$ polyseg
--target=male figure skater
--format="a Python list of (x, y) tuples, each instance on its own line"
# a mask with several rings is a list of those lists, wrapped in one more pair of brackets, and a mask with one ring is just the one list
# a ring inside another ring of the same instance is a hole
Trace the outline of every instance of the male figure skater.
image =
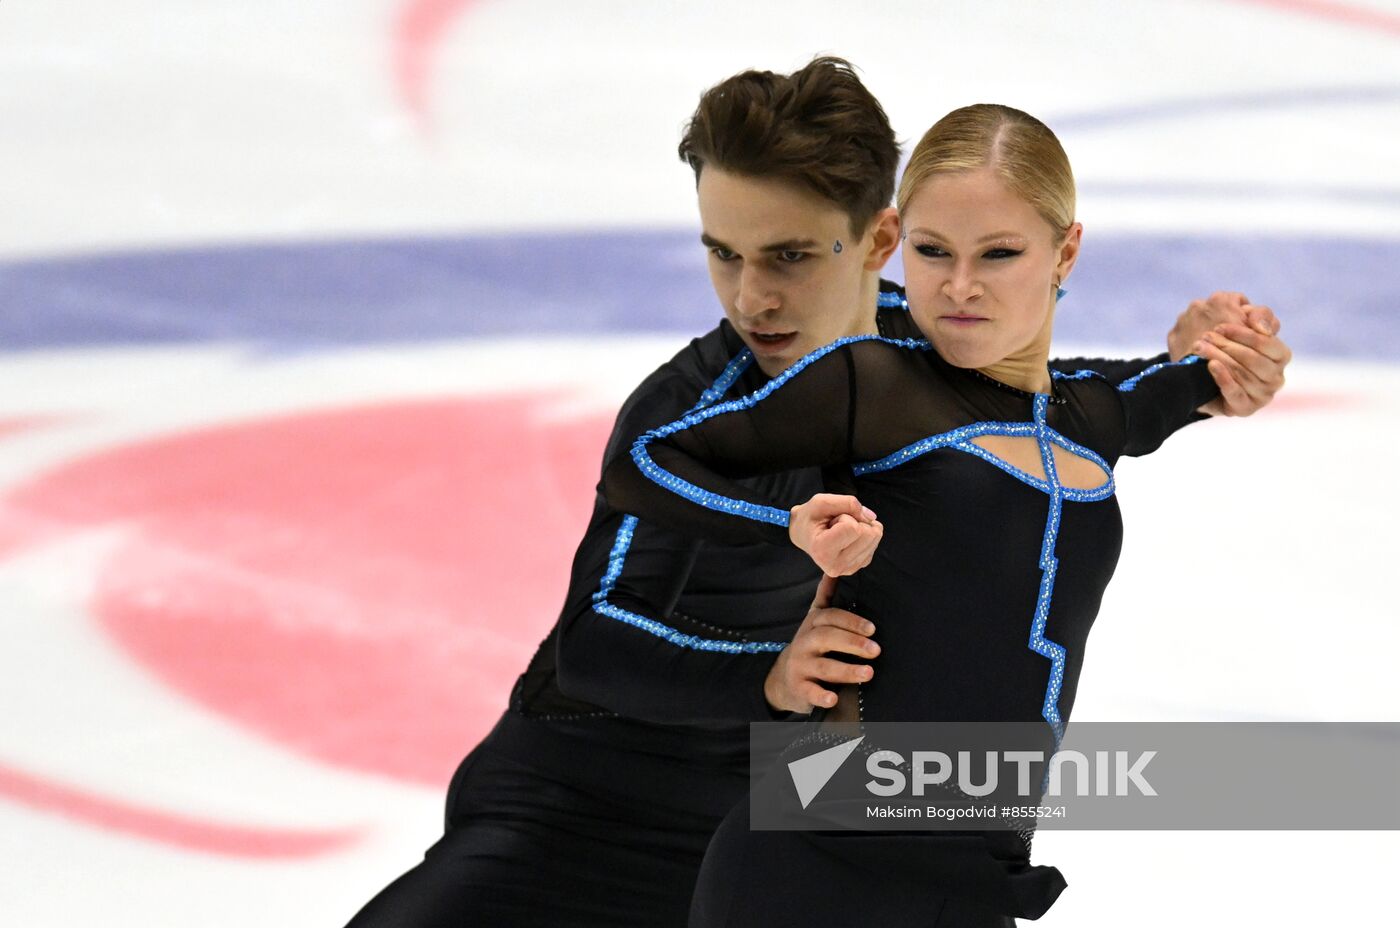
[[(854, 681), (855, 666), (823, 656), (832, 651), (868, 656), (872, 639), (864, 619), (813, 600), (819, 577), (806, 554), (790, 547), (703, 544), (613, 510), (599, 497), (574, 561), (568, 597), (557, 622), (514, 687), (507, 713), (458, 769), (448, 790), (445, 833), (419, 864), (376, 896), (351, 923), (352, 927), (454, 925), (684, 925), (695, 876), (711, 833), (748, 787), (747, 722), (785, 717), (834, 702), (832, 686)], [(751, 211), (734, 240), (707, 239), (713, 283), (728, 320), (691, 343), (637, 387), (618, 415), (602, 464), (628, 452), (632, 438), (691, 410), (753, 391), (811, 350), (842, 336), (870, 332), (917, 338), (897, 288), (878, 275), (899, 241), (898, 219), (890, 207), (899, 150), (883, 110), (844, 61), (821, 58), (790, 75), (745, 71), (706, 92), (681, 144), (681, 156), (698, 172), (712, 161), (745, 181), (735, 207)], [(1241, 294), (1219, 293), (1188, 305), (1167, 338), (1173, 358), (1194, 350), (1207, 358), (1224, 397), (1204, 414), (1248, 415), (1270, 401), (1290, 356), (1269, 310), (1248, 305)], [(828, 514), (830, 541), (858, 564), (868, 543), (869, 519), (835, 505)], [(753, 484), (797, 504), (821, 488), (821, 474), (804, 471), (755, 479)], [(1091, 367), (1119, 379), (1160, 359), (1122, 362), (1075, 359), (1057, 364), (1069, 370)], [(738, 94), (746, 100), (742, 123), (713, 121), (716, 100)], [(665, 624), (641, 616), (667, 615)]]

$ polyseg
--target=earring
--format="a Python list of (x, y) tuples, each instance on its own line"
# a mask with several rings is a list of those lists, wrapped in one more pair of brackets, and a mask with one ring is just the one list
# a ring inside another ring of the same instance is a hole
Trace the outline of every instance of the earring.
[(1056, 280), (1054, 285), (1056, 290), (1056, 299), (1058, 300), (1062, 299), (1067, 295), (1068, 291), (1060, 287), (1060, 281)]

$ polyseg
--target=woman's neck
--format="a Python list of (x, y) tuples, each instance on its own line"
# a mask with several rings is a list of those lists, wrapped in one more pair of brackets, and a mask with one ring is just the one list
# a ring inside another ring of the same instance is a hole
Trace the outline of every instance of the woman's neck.
[(1053, 311), (1047, 315), (1043, 328), (1027, 346), (1001, 360), (978, 369), (982, 374), (1019, 389), (1035, 393), (1050, 393), (1052, 384), (1048, 364), (1053, 318)]

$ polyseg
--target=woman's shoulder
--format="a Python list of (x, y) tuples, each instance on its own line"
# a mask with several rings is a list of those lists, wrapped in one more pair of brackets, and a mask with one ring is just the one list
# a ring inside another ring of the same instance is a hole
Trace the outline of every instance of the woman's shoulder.
[(1124, 436), (1125, 413), (1118, 387), (1111, 379), (1096, 371), (1085, 370), (1073, 372), (1052, 371), (1053, 394), (1062, 401), (1050, 407), (1050, 425), (1067, 437), (1103, 454), (1117, 454), (1113, 449), (1120, 448)]

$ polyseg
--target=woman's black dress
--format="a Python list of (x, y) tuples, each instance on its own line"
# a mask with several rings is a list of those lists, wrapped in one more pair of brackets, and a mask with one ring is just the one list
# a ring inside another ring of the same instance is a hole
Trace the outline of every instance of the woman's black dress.
[[(860, 718), (865, 721), (1040, 721), (1056, 742), (1071, 712), (1089, 630), (1119, 556), (1122, 528), (1111, 469), (1120, 456), (1151, 452), (1218, 391), (1200, 358), (1155, 365), (1119, 384), (1089, 371), (1053, 374), (1051, 394), (1027, 393), (944, 361), (926, 340), (856, 336), (818, 350), (753, 394), (701, 410), (643, 435), (604, 473), (604, 495), (617, 509), (716, 541), (788, 543), (788, 513), (738, 481), (752, 475), (819, 465), (829, 490), (854, 493), (884, 523), (884, 537), (871, 565), (839, 583), (836, 601), (873, 621), (881, 648), (873, 679), (859, 689)], [(1011, 832), (888, 834), (749, 831), (745, 805), (729, 815), (710, 849), (692, 910), (693, 924), (764, 925), (809, 906), (828, 924), (864, 924), (873, 914), (933, 919), (941, 906), (962, 905), (1030, 919), (1043, 914), (1065, 884), (1056, 869), (1029, 866), (1029, 836)], [(873, 909), (872, 886), (884, 887)]]

